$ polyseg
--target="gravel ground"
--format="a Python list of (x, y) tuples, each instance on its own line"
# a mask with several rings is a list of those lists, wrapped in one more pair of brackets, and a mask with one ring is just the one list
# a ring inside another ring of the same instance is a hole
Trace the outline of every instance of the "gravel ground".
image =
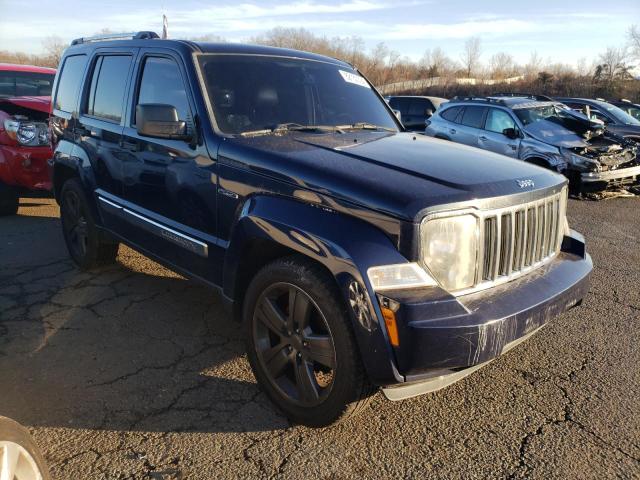
[(18, 216), (0, 219), (0, 414), (15, 418), (30, 429), (49, 463), (54, 479), (375, 478), (640, 478), (640, 236), (640, 198), (569, 202), (570, 225), (585, 234), (595, 265), (591, 291), (583, 305), (554, 320), (544, 330), (480, 371), (445, 390), (395, 404), (377, 394), (369, 410), (351, 422), (330, 429), (314, 430), (290, 425), (258, 390), (243, 352), (242, 338), (214, 293), (167, 270), (127, 248), (121, 248), (117, 266), (90, 273), (79, 273), (68, 259), (59, 228), (58, 208), (51, 199), (23, 199)]

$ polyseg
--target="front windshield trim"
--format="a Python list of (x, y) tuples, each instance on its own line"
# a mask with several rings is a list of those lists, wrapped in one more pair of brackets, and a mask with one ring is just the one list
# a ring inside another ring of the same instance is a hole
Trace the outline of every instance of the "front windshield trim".
[(301, 61), (314, 62), (351, 70), (355, 72), (365, 80), (374, 94), (382, 104), (395, 126), (397, 132), (405, 131), (404, 127), (395, 115), (393, 111), (374, 85), (354, 66), (348, 63), (335, 59), (335, 61), (287, 55), (282, 55), (267, 53), (206, 52), (200, 51), (198, 52), (192, 52), (192, 58), (203, 98), (211, 125), (216, 135), (227, 138), (234, 138), (241, 137), (242, 133), (231, 133), (223, 131), (219, 126), (212, 104), (208, 85), (205, 79), (201, 63), (201, 57), (212, 56), (235, 56), (258, 57), (268, 57)]

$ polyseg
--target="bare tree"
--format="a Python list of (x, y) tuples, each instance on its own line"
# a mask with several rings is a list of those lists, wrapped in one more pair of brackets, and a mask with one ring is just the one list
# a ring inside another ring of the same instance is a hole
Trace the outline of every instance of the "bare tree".
[(635, 60), (640, 60), (640, 25), (634, 24), (629, 28), (628, 33), (628, 41), (630, 50), (630, 54), (632, 55)]
[(535, 78), (538, 74), (543, 68), (544, 61), (536, 51), (535, 51), (530, 54), (529, 60), (524, 67), (524, 73), (527, 78)]
[(512, 55), (504, 52), (498, 52), (492, 56), (489, 62), (490, 68), (490, 74), (493, 79), (504, 79), (513, 76), (517, 73), (517, 65)]
[(478, 67), (480, 62), (480, 58), (482, 53), (481, 40), (479, 37), (472, 37), (466, 40), (463, 52), (460, 57), (468, 78), (471, 78), (472, 74)]
[(57, 66), (59, 63), (61, 58), (64, 51), (68, 45), (63, 41), (61, 37), (54, 35), (46, 37), (42, 42), (43, 48), (52, 65)]
[(598, 60), (598, 64), (595, 71), (595, 79), (598, 81), (602, 81), (610, 83), (617, 79), (625, 80), (630, 76), (629, 70), (632, 67), (626, 63), (629, 56), (626, 46), (618, 48), (614, 47), (608, 47), (605, 52), (599, 55)]

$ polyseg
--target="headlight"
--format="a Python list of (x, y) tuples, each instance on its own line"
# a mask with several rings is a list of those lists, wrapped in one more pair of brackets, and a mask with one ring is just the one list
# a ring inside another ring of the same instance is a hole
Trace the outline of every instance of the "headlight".
[(421, 261), (444, 289), (451, 291), (472, 287), (475, 282), (476, 265), (479, 243), (479, 233), (478, 220), (475, 216), (467, 214), (440, 218), (426, 219), (421, 226)]
[(601, 167), (600, 163), (596, 160), (590, 159), (579, 155), (570, 150), (571, 149), (562, 148), (561, 153), (564, 159), (573, 166), (576, 167), (585, 169), (589, 171), (600, 171)]
[(27, 146), (39, 146), (48, 145), (49, 143), (48, 125), (45, 123), (25, 121), (13, 119), (6, 119), (4, 122), (4, 127), (6, 132), (9, 137), (17, 141), (19, 144)]
[(403, 264), (387, 265), (373, 267), (369, 268), (367, 273), (371, 284), (375, 291), (424, 287), (437, 285), (437, 282), (419, 265), (415, 263), (407, 263)]

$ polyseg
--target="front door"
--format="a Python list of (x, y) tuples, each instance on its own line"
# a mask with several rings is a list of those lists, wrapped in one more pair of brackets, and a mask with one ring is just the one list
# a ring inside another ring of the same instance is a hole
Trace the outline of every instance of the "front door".
[[(125, 211), (132, 226), (129, 238), (140, 247), (177, 267), (215, 283), (219, 283), (221, 255), (216, 233), (216, 208), (217, 164), (212, 160), (200, 139), (195, 113), (195, 105), (185, 69), (180, 57), (155, 49), (151, 51), (142, 50), (138, 60), (130, 109), (123, 133), (123, 147), (129, 151), (129, 160), (123, 166)], [(136, 126), (136, 108), (137, 104), (166, 104), (175, 107), (180, 121), (186, 121), (189, 140), (153, 138), (138, 134)]]
[(478, 141), (478, 147), (511, 157), (517, 158), (519, 149), (520, 138), (512, 139), (503, 134), (505, 129), (517, 129), (516, 123), (510, 114), (503, 110), (496, 108), (489, 108), (485, 124), (484, 131), (479, 134)]

